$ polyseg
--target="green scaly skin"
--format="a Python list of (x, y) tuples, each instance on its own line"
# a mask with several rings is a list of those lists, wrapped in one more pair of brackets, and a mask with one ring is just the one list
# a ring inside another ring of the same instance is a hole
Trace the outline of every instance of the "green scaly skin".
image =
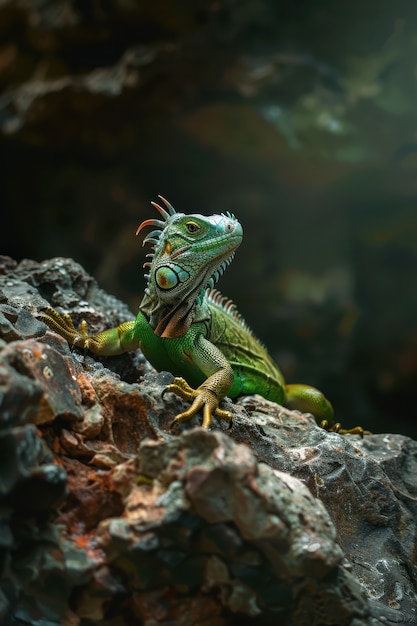
[[(191, 406), (173, 419), (176, 423), (188, 420), (201, 409), (203, 413), (203, 427), (210, 428), (213, 416), (230, 421), (233, 415), (218, 406), (226, 395), (235, 398), (241, 395), (257, 393), (269, 400), (312, 414), (325, 425), (331, 422), (334, 413), (331, 405), (321, 392), (306, 385), (286, 385), (282, 373), (236, 311), (235, 307), (214, 289), (214, 285), (232, 259), (243, 238), (242, 227), (232, 214), (207, 216), (178, 214), (168, 201), (159, 196), (166, 208), (152, 202), (163, 219), (148, 219), (139, 226), (137, 234), (145, 227), (152, 226), (156, 228), (143, 241), (153, 245), (152, 260), (143, 265), (150, 268), (147, 287), (136, 319), (92, 336), (88, 335), (85, 322), (77, 331), (69, 315), (62, 315), (50, 307), (38, 315), (40, 319), (74, 345), (101, 355), (115, 355), (138, 348), (158, 371), (166, 370), (175, 374), (174, 382), (165, 389), (191, 401)], [(331, 428), (342, 432), (339, 424)], [(363, 432), (353, 428), (351, 432)]]

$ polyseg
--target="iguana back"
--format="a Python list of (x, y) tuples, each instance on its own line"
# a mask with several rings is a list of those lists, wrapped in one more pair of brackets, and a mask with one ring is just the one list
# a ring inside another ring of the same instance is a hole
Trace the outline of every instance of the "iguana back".
[(259, 394), (267, 399), (280, 403), (284, 401), (284, 388), (285, 384), (283, 375), (262, 344), (254, 335), (249, 327), (238, 312), (234, 304), (215, 289), (206, 291), (207, 303), (211, 313), (211, 324), (207, 338), (222, 352), (233, 369), (234, 375), (234, 381), (228, 395), (233, 398), (247, 394)]

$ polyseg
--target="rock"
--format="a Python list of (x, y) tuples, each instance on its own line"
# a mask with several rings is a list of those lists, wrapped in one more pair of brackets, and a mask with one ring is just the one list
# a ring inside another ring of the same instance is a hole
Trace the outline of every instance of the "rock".
[(138, 458), (139, 472), (152, 482), (136, 485), (125, 500), (126, 508), (124, 518), (103, 520), (98, 529), (98, 541), (112, 566), (129, 571), (131, 587), (141, 589), (170, 587), (189, 595), (197, 590), (220, 594), (221, 604), (234, 613), (271, 619), (278, 613), (283, 623), (323, 623), (323, 611), (326, 618), (349, 624), (354, 616), (359, 620), (368, 617), (368, 607), (359, 586), (343, 565), (343, 554), (335, 542), (335, 531), (324, 508), (300, 481), (256, 461), (255, 456), (247, 446), (235, 443), (228, 435), (217, 431), (208, 432), (198, 427), (166, 441), (145, 441), (141, 444)]
[(0, 614), (5, 624), (102, 624), (113, 626), (132, 623), (218, 626), (244, 624), (263, 625), (275, 622), (290, 626), (361, 626), (403, 622), (415, 624), (416, 590), (414, 553), (417, 443), (399, 435), (343, 436), (320, 429), (311, 416), (293, 412), (256, 396), (226, 402), (234, 417), (230, 426), (216, 422), (211, 432), (200, 428), (200, 416), (170, 431), (170, 421), (186, 404), (172, 394), (161, 395), (173, 377), (167, 373), (156, 374), (139, 354), (99, 360), (70, 350), (66, 343), (36, 320), (36, 310), (50, 304), (72, 312), (77, 322), (85, 317), (93, 330), (116, 325), (132, 316), (123, 305), (100, 290), (94, 280), (69, 258), (42, 262), (1, 260), (0, 267), (0, 330), (3, 343), (0, 353), (0, 447), (1, 573)]

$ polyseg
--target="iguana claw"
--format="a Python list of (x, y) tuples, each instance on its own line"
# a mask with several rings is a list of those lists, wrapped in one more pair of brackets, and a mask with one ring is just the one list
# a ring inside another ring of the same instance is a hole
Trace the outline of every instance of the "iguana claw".
[(230, 422), (233, 414), (229, 411), (218, 408), (218, 400), (214, 392), (209, 389), (202, 384), (197, 389), (193, 389), (182, 377), (176, 377), (172, 384), (168, 385), (163, 393), (171, 392), (186, 400), (192, 401), (191, 406), (185, 411), (174, 417), (171, 423), (171, 427), (175, 424), (189, 420), (203, 407), (203, 419), (202, 426), (205, 428), (210, 428), (213, 414), (217, 418), (223, 419)]
[(50, 307), (45, 307), (36, 317), (67, 340), (70, 346), (76, 346), (83, 349), (92, 351), (93, 353), (103, 355), (114, 355), (123, 353), (131, 349), (133, 350), (139, 348), (139, 340), (135, 335), (134, 331), (135, 325), (135, 321), (124, 322), (118, 326), (99, 333), (94, 335), (89, 335), (86, 321), (82, 320), (77, 330), (70, 315), (66, 314), (62, 314)]
[(350, 429), (346, 429), (342, 428), (340, 423), (334, 423), (331, 426), (327, 420), (323, 420), (319, 423), (320, 427), (329, 432), (334, 432), (342, 435), (351, 434), (358, 434), (362, 437), (372, 434), (370, 431), (364, 430), (361, 426), (357, 426)]
[(45, 307), (37, 316), (37, 318), (45, 323), (53, 330), (66, 339), (71, 346), (89, 347), (88, 344), (89, 337), (87, 331), (87, 324), (84, 319), (81, 323), (79, 330), (77, 330), (70, 315), (68, 314), (62, 314), (51, 307)]

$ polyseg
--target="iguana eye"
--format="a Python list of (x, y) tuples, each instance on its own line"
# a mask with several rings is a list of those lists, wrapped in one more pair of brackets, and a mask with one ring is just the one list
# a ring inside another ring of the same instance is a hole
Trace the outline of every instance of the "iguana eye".
[(185, 225), (187, 230), (190, 234), (192, 234), (196, 233), (199, 229), (200, 228), (198, 224), (196, 222), (192, 221), (188, 221)]

